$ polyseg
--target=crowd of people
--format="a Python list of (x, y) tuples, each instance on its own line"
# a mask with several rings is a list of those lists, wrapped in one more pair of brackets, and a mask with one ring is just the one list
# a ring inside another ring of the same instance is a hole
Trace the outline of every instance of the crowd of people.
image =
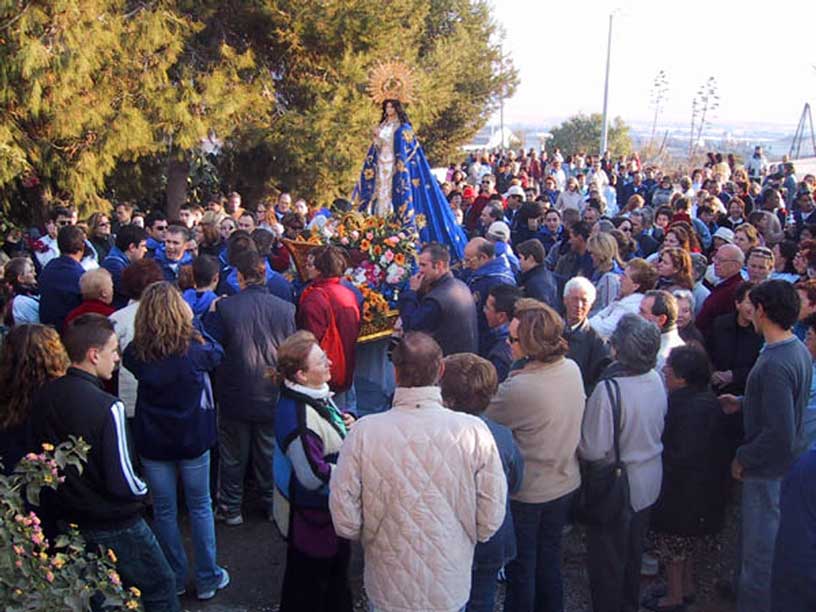
[[(43, 227), (9, 232), (4, 244), (0, 373), (0, 455), (7, 474), (28, 453), (79, 435), (92, 445), (82, 474), (69, 467), (64, 484), (42, 501), (49, 534), (74, 522), (89, 542), (114, 550), (123, 582), (139, 588), (146, 611), (175, 611), (189, 586), (205, 601), (230, 584), (230, 573), (219, 563), (215, 521), (237, 528), (244, 523), (244, 482), (250, 467), (265, 512), (288, 541), (280, 610), (352, 610), (348, 578), (352, 540), (360, 540), (365, 556), (365, 588), (371, 610), (494, 610), (499, 575), (506, 581), (505, 611), (563, 611), (562, 536), (574, 521), (587, 522), (587, 565), (593, 611), (681, 610), (696, 597), (695, 554), (718, 539), (729, 500), (738, 496), (742, 529), (734, 576), (720, 576), (722, 594), (734, 596), (739, 612), (816, 610), (816, 215), (813, 175), (798, 180), (789, 161), (772, 173), (759, 147), (748, 161), (713, 153), (705, 165), (682, 177), (630, 158), (538, 151), (485, 151), (450, 169), (441, 188), (469, 240), (459, 261), (443, 243), (419, 244), (415, 273), (398, 295), (399, 320), (388, 355), (397, 384), (388, 411), (371, 415), (354, 392), (363, 296), (345, 277), (351, 260), (341, 247), (317, 246), (309, 252), (300, 280), (281, 238), (328, 230), (351, 205), (342, 199), (323, 209), (283, 193), (244, 210), (239, 193), (212, 198), (205, 207), (183, 205), (175, 218), (122, 203), (79, 224), (75, 207), (55, 205)], [(588, 504), (589, 486), (606, 465), (624, 475), (625, 494), (603, 506)], [(650, 555), (664, 565), (666, 588), (640, 593), (640, 571)], [(179, 507), (188, 512), (193, 558), (189, 562), (179, 526)]]

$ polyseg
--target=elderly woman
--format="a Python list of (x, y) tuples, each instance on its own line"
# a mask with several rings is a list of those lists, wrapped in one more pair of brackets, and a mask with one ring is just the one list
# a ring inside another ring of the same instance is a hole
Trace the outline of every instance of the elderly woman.
[(665, 430), (663, 436), (663, 480), (659, 499), (652, 512), (651, 521), (658, 552), (666, 568), (668, 585), (666, 595), (647, 602), (646, 606), (656, 611), (675, 610), (680, 605), (693, 599), (695, 592), (692, 558), (703, 537), (715, 534), (722, 526), (725, 496), (721, 485), (730, 459), (722, 439), (722, 415), (717, 398), (710, 389), (711, 368), (704, 350), (695, 346), (681, 346), (672, 350), (663, 368), (669, 394)]
[(518, 555), (507, 567), (508, 584), (505, 605), (506, 610), (544, 610), (556, 612), (563, 610), (563, 591), (561, 571), (561, 546), (562, 532), (574, 494), (581, 482), (576, 452), (580, 437), (585, 398), (581, 373), (575, 362), (565, 358), (567, 344), (563, 337), (564, 323), (560, 316), (548, 305), (526, 298), (517, 302), (514, 318), (509, 325), (509, 339), (514, 360), (524, 360), (524, 366), (514, 372), (501, 384), (486, 413), (489, 418), (510, 428), (524, 458), (525, 472), (521, 487), (511, 498), (511, 510), (516, 531)]
[(678, 306), (677, 327), (678, 332), (681, 338), (686, 344), (695, 343), (702, 348), (704, 347), (704, 338), (694, 323), (695, 313), (695, 298), (692, 292), (686, 289), (677, 289), (671, 292), (675, 298)]
[[(444, 359), (444, 373), (440, 383), (443, 401), (449, 409), (481, 417), (490, 430), (498, 448), (508, 486), (508, 495), (516, 494), (522, 484), (524, 460), (508, 428), (484, 417), (483, 413), (497, 389), (498, 381), (495, 367), (487, 360), (471, 353), (458, 353)], [(516, 542), (509, 497), (505, 519), (498, 531), (486, 542), (477, 544), (474, 555), (470, 596), (467, 606), (468, 612), (493, 612), (495, 606), (496, 578), (498, 571), (516, 556)]]
[(661, 377), (654, 369), (660, 344), (660, 332), (656, 326), (636, 315), (626, 314), (619, 322), (610, 339), (615, 360), (608, 368), (587, 403), (578, 455), (586, 461), (611, 463), (615, 461), (612, 425), (612, 406), (605, 379), (614, 379), (619, 386), (621, 403), (620, 457), (626, 468), (630, 494), (629, 504), (616, 519), (605, 524), (589, 526), (587, 534), (587, 554), (593, 612), (617, 612), (638, 610), (641, 561), (644, 537), (648, 526), (650, 509), (658, 498), (662, 477), (662, 437), (667, 406), (666, 394)]
[(334, 404), (329, 384), (331, 377), (331, 362), (311, 332), (301, 330), (288, 337), (277, 350), (278, 378), (282, 380), (281, 391), (275, 414), (275, 488), (274, 521), (288, 542), (286, 564), (281, 597), (281, 612), (296, 612), (307, 610), (317, 612), (337, 611), (352, 612), (352, 600), (346, 577), (350, 554), (350, 543), (336, 535), (328, 507), (329, 481), (341, 446), (353, 419), (342, 414)]
[(594, 273), (591, 280), (596, 288), (596, 298), (589, 315), (591, 316), (604, 308), (617, 298), (619, 292), (623, 270), (619, 256), (617, 240), (608, 233), (598, 233), (589, 237), (587, 249), (591, 256), (594, 268)]

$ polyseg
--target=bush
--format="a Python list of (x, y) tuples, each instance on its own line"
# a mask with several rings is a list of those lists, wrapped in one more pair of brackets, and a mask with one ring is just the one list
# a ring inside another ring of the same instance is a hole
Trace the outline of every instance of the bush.
[(91, 610), (91, 598), (107, 610), (140, 610), (138, 588), (125, 590), (116, 569), (116, 556), (112, 550), (94, 552), (89, 550), (76, 525), (72, 525), (51, 543), (45, 538), (40, 519), (31, 507), (39, 506), (40, 493), (44, 488), (55, 489), (65, 480), (62, 474), (66, 468), (81, 471), (90, 446), (82, 440), (73, 437), (60, 445), (43, 444), (41, 454), (30, 453), (19, 462), (11, 476), (0, 475), (0, 607), (8, 612), (65, 611), (77, 612)]

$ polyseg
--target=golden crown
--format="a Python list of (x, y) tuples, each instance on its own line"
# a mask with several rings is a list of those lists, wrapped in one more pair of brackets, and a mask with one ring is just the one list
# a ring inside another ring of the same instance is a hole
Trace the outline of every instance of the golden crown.
[(380, 63), (372, 69), (369, 76), (368, 93), (377, 104), (382, 104), (385, 100), (392, 99), (397, 100), (403, 104), (413, 102), (413, 74), (411, 69), (401, 61), (394, 60)]

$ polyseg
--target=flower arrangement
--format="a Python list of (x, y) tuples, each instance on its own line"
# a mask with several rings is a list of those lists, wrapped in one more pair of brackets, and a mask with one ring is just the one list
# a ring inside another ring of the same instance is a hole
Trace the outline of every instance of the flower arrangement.
[(125, 589), (116, 568), (117, 559), (113, 550), (89, 552), (77, 526), (71, 525), (68, 531), (50, 542), (45, 538), (38, 515), (26, 508), (24, 497), (31, 506), (38, 506), (41, 489), (56, 489), (65, 478), (61, 474), (69, 465), (80, 472), (90, 446), (82, 440), (72, 437), (60, 445), (43, 444), (41, 453), (30, 453), (22, 459), (11, 476), (0, 476), (0, 593), (4, 593), (7, 609), (25, 611), (79, 612), (91, 609), (91, 598), (98, 599), (104, 609), (125, 611), (141, 609), (138, 588)]

